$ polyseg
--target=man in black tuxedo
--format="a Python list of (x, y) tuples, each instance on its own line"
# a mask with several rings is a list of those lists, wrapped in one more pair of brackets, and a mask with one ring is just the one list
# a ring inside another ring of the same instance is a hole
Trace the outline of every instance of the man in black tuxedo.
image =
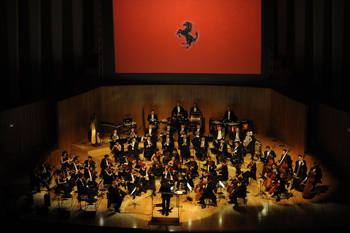
[(168, 216), (170, 211), (170, 201), (173, 196), (173, 195), (171, 192), (173, 191), (174, 185), (173, 181), (166, 179), (162, 179), (161, 188), (160, 186), (159, 192), (161, 193), (162, 203), (162, 215)]
[(223, 122), (227, 123), (228, 122), (236, 122), (238, 121), (238, 117), (236, 116), (234, 111), (232, 110), (230, 106), (228, 106), (226, 111), (225, 112), (223, 120)]
[(156, 125), (158, 121), (158, 117), (156, 113), (155, 114), (154, 110), (151, 110), (150, 114), (148, 115), (147, 119), (149, 123), (149, 124)]

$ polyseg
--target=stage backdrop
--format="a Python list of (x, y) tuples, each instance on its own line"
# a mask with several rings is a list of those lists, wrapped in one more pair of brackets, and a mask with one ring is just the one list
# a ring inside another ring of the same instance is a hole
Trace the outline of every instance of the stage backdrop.
[(115, 55), (115, 73), (197, 73), (220, 74), (261, 74), (261, 42), (262, 38), (261, 31), (261, 0), (137, 0), (113, 0), (114, 43)]

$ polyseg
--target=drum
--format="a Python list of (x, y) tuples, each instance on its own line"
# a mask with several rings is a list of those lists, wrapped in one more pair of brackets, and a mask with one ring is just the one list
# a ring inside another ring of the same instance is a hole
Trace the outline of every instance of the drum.
[(241, 122), (242, 126), (242, 130), (244, 131), (249, 130), (251, 130), (251, 123), (253, 123), (249, 120), (242, 120)]
[(240, 127), (240, 124), (242, 123), (238, 122), (230, 122), (226, 124), (228, 132), (235, 132), (235, 129)]
[(167, 124), (168, 122), (168, 120), (167, 119), (163, 119), (159, 122), (162, 124)]

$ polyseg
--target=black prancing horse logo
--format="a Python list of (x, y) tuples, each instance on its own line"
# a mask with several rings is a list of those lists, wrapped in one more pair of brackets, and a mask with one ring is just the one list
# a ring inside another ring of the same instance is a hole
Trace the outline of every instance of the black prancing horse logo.
[(186, 49), (189, 49), (194, 42), (198, 39), (198, 32), (194, 33), (196, 34), (196, 37), (194, 37), (191, 35), (192, 27), (192, 23), (187, 21), (182, 25), (186, 27), (183, 29), (178, 29), (178, 30), (176, 34), (180, 39), (182, 35), (185, 38), (186, 42), (187, 43), (180, 43), (183, 45), (187, 45)]

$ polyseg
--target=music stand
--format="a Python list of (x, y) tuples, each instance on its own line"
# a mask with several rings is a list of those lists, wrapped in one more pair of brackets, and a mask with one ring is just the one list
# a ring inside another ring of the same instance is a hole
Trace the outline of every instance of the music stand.
[(132, 195), (132, 203), (127, 206), (135, 205), (134, 206), (135, 209), (137, 205), (140, 206), (140, 204), (136, 202), (136, 195), (134, 194), (136, 190), (137, 187), (136, 186), (130, 194), (131, 197)]

